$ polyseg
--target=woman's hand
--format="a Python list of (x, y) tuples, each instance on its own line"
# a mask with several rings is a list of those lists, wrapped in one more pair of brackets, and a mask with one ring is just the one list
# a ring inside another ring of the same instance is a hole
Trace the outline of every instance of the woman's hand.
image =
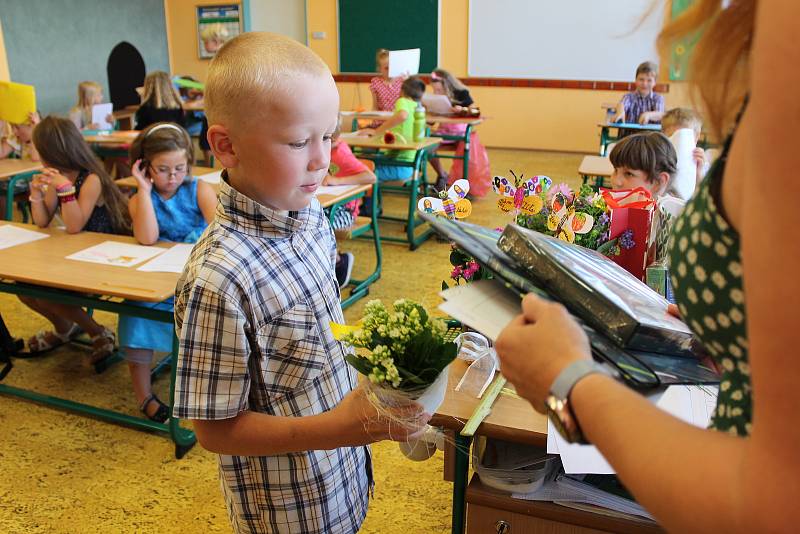
[(152, 181), (146, 176), (147, 168), (147, 164), (141, 159), (137, 159), (131, 169), (134, 177), (136, 179), (138, 191), (142, 192), (149, 195), (152, 189)]
[(494, 346), (500, 359), (502, 373), (515, 387), (518, 394), (530, 402), (537, 411), (544, 412), (544, 402), (554, 381), (562, 370), (574, 361), (592, 358), (588, 339), (584, 331), (561, 304), (548, 301), (529, 293), (522, 301), (522, 314), (516, 318), (502, 331)]

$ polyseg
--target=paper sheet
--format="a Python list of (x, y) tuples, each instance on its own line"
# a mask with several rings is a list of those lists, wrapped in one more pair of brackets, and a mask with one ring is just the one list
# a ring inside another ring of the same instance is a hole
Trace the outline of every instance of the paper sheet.
[(334, 186), (320, 186), (316, 191), (316, 195), (329, 195), (334, 196), (343, 194), (349, 190), (353, 189), (354, 185), (338, 185)]
[(688, 200), (693, 195), (697, 181), (696, 177), (697, 173), (692, 154), (696, 146), (694, 130), (687, 128), (683, 128), (674, 132), (670, 138), (677, 154), (677, 168), (675, 176), (672, 183), (672, 187), (681, 199)]
[(47, 234), (17, 227), (12, 225), (4, 225), (0, 227), (0, 249), (8, 248), (42, 239), (49, 237), (49, 235)]
[[(648, 399), (662, 409), (684, 421), (702, 428), (707, 428), (716, 403), (717, 391), (716, 386), (696, 386), (674, 385), (648, 395)], [(571, 444), (565, 441), (548, 419), (547, 452), (551, 454), (560, 454), (566, 474), (615, 474), (614, 470), (602, 455), (597, 448), (591, 445)]]
[(29, 118), (29, 113), (36, 112), (36, 99), (34, 86), (4, 81), (0, 81), (0, 120), (7, 121), (12, 124), (23, 124), (28, 122)]
[(445, 300), (438, 308), (455, 319), (473, 328), (486, 336), (490, 340), (494, 341), (506, 325), (521, 312), (521, 300), (515, 293), (507, 289), (500, 283), (494, 280), (479, 280), (466, 285), (454, 287), (439, 293)]
[(109, 129), (113, 129), (113, 124), (106, 120), (107, 116), (111, 115), (113, 111), (113, 103), (100, 103), (92, 106), (92, 123), (96, 124), (98, 129), (102, 130)]
[(222, 170), (217, 171), (197, 176), (197, 179), (202, 180), (208, 183), (212, 184), (216, 184), (220, 183)]
[(441, 115), (448, 115), (452, 113), (452, 105), (449, 99), (446, 95), (440, 95), (428, 93), (424, 93), (422, 100), (422, 104), (426, 109), (426, 113)]
[(416, 49), (397, 50), (389, 52), (389, 69), (388, 76), (392, 78), (405, 75), (415, 75), (419, 73), (420, 53), (420, 48), (414, 48)]
[(158, 256), (136, 269), (139, 271), (150, 272), (161, 272), (182, 273), (192, 251), (194, 244), (177, 244)]
[(66, 259), (124, 267), (131, 267), (156, 256), (166, 251), (166, 248), (145, 246), (109, 241), (104, 242), (67, 256)]

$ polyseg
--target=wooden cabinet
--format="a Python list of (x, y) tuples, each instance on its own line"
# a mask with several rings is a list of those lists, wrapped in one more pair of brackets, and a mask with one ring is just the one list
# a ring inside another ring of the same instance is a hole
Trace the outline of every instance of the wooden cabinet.
[(610, 532), (632, 534), (664, 533), (658, 525), (650, 522), (622, 519), (570, 508), (549, 502), (525, 501), (511, 498), (509, 494), (483, 486), (475, 474), (467, 489), (467, 534), (605, 534)]

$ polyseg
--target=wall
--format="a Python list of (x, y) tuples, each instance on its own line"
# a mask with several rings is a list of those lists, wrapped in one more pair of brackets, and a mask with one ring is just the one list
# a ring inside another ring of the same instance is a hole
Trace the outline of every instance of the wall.
[(196, 7), (202, 5), (217, 5), (236, 2), (222, 2), (218, 0), (164, 0), (164, 6), (167, 30), (167, 38), (169, 45), (169, 58), (170, 72), (175, 75), (187, 75), (199, 80), (205, 80), (210, 59), (200, 59), (198, 55), (197, 40)]
[(250, 22), (252, 31), (267, 31), (282, 34), (293, 38), (306, 45), (307, 40), (306, 31), (306, 13), (305, 0), (250, 0), (249, 4), (250, 10)]
[(2, 22), (0, 19), (0, 81), (9, 81), (10, 77), (7, 60), (7, 56), (4, 41), (2, 27)]
[(66, 113), (76, 102), (77, 84), (83, 80), (94, 80), (104, 85), (107, 94), (106, 62), (111, 49), (121, 41), (128, 41), (138, 49), (144, 59), (147, 70), (169, 70), (163, 0), (44, 0), (0, 0), (0, 15), (2, 19), (5, 48), (10, 78), (17, 82), (31, 84), (36, 87), (38, 109), (44, 113)]
[[(479, 128), (480, 137), (486, 146), (594, 153), (599, 147), (599, 130), (596, 125), (604, 116), (600, 107), (603, 102), (617, 102), (622, 97), (622, 92), (593, 90), (501, 87), (474, 87), (471, 91), (487, 120)], [(442, 66), (461, 78), (467, 76), (468, 20), (469, 0), (442, 0), (441, 49)], [(324, 31), (327, 35), (325, 40), (309, 39), (309, 46), (318, 53), (335, 73), (338, 65), (337, 50), (338, 36), (336, 18), (336, 0), (308, 0), (308, 33)], [(371, 108), (371, 97), (366, 83), (339, 83), (342, 109), (351, 109), (360, 102), (364, 107)], [(666, 96), (667, 108), (689, 104), (686, 84), (672, 82)]]

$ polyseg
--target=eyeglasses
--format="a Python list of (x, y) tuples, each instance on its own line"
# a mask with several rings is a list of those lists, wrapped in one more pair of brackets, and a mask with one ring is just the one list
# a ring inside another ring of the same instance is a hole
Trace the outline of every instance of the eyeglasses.
[(158, 167), (158, 168), (151, 166), (151, 170), (156, 174), (164, 178), (169, 178), (173, 175), (180, 177), (186, 175), (188, 171), (188, 166), (184, 165), (179, 165), (172, 169), (168, 167)]

